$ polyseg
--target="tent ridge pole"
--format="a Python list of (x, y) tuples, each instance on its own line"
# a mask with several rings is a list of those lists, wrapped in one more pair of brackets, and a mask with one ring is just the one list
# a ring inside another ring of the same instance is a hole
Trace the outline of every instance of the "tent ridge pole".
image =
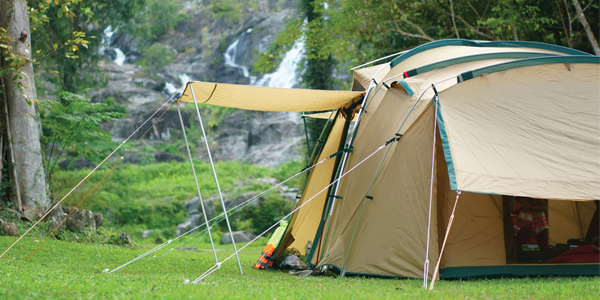
[(428, 217), (427, 234), (426, 247), (424, 267), (423, 276), (423, 288), (427, 288), (427, 284), (429, 267), (429, 259), (428, 261), (430, 244), (431, 220), (432, 208), (434, 179), (435, 165), (436, 139), (437, 121), (438, 105), (437, 96), (438, 98), (437, 92), (433, 99), (434, 103), (434, 112), (433, 141), (431, 165), (430, 184), (429, 204), (428, 211)]
[(203, 200), (199, 186), (195, 169), (193, 162), (193, 160), (189, 146), (189, 144), (186, 133), (180, 110), (179, 102), (177, 99), (177, 109), (180, 121), (182, 127), (182, 131), (186, 145), (187, 152), (189, 157), (191, 168), (195, 182), (199, 199), (199, 200), (207, 229), (212, 248), (216, 263), (219, 263), (211, 233), (209, 223), (203, 202)]
[(194, 103), (199, 120), (200, 125), (204, 139), (205, 144), (211, 166), (213, 173), (219, 196), (225, 218), (232, 242), (239, 268), (241, 274), (243, 275), (243, 272), (238, 254), (237, 249), (229, 220), (227, 213), (227, 209), (224, 202), (218, 179), (211, 153), (209, 148), (208, 139), (203, 125), (201, 116), (198, 105), (193, 88), (190, 88), (191, 92)]

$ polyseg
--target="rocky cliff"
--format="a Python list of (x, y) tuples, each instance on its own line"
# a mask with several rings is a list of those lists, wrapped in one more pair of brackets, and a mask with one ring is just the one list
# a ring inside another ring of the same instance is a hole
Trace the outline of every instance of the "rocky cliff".
[[(113, 140), (122, 141), (138, 127), (182, 85), (192, 80), (284, 87), (298, 87), (298, 63), (302, 57), (301, 42), (288, 53), (275, 73), (253, 75), (252, 68), (260, 53), (270, 47), (279, 31), (294, 14), (297, 4), (295, 0), (263, 0), (256, 9), (239, 12), (238, 19), (218, 18), (208, 10), (204, 1), (187, 2), (182, 6), (188, 18), (179, 23), (174, 30), (160, 37), (157, 41), (171, 50), (176, 55), (172, 63), (153, 73), (138, 65), (143, 53), (132, 38), (118, 29), (106, 28), (104, 37), (106, 41), (103, 55), (107, 58), (100, 66), (108, 75), (108, 80), (104, 88), (91, 92), (93, 102), (103, 102), (112, 97), (114, 101), (127, 106), (127, 117), (104, 126), (113, 134)], [(300, 158), (299, 148), (304, 147), (303, 126), (296, 126), (301, 119), (297, 113), (275, 113), (236, 111), (229, 113), (215, 125), (207, 126), (210, 118), (204, 118), (205, 126), (210, 127), (209, 142), (215, 160), (236, 160), (253, 163), (273, 165)], [(171, 108), (149, 133), (148, 143), (167, 143), (180, 136), (181, 129), (176, 109)], [(183, 108), (184, 123), (189, 126), (198, 122), (194, 109)], [(195, 157), (205, 157), (204, 140), (189, 141), (195, 143)]]

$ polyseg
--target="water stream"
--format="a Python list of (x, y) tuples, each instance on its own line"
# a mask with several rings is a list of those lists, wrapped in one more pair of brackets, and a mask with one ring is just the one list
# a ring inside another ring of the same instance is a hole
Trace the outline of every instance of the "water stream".
[(114, 51), (115, 51), (116, 56), (113, 62), (119, 66), (123, 65), (126, 59), (126, 55), (119, 48), (111, 47), (111, 38), (117, 31), (117, 29), (112, 30), (112, 26), (108, 26), (108, 27), (104, 29), (101, 42), (102, 46), (100, 48), (100, 53), (104, 53), (105, 51), (110, 49)]
[(252, 32), (252, 27), (239, 36), (227, 49), (224, 55), (225, 65), (234, 68), (242, 70), (244, 76), (250, 80), (250, 85), (286, 88), (291, 88), (298, 84), (298, 77), (297, 73), (298, 65), (304, 54), (304, 40), (302, 39), (297, 41), (294, 45), (291, 50), (287, 52), (283, 59), (277, 68), (275, 72), (263, 75), (262, 77), (251, 76), (247, 67), (239, 64), (240, 56), (243, 53), (244, 49), (240, 49), (240, 45), (243, 44), (245, 38)]

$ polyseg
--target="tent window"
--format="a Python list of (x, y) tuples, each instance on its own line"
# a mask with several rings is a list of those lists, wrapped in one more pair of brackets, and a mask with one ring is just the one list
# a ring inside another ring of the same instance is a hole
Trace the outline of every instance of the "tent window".
[(503, 207), (504, 235), (507, 264), (530, 263), (557, 263), (596, 262), (600, 261), (600, 254), (598, 250), (598, 233), (600, 226), (598, 215), (598, 201), (577, 201), (551, 200), (503, 196)]

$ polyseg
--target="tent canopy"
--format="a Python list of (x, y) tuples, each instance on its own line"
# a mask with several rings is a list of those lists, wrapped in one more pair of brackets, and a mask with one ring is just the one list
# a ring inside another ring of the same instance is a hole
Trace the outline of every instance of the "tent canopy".
[(295, 89), (275, 88), (204, 82), (189, 82), (186, 87), (179, 101), (194, 102), (194, 95), (197, 102), (215, 105), (249, 110), (268, 111), (294, 111), (298, 112), (309, 111), (321, 111), (337, 109), (352, 101), (356, 98), (362, 98), (362, 92)]

